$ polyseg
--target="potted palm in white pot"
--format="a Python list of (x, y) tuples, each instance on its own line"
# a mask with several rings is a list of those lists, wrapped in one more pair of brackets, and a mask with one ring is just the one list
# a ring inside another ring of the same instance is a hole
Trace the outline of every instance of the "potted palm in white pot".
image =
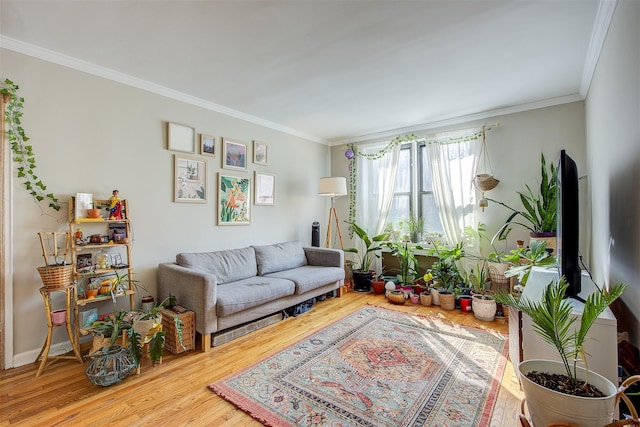
[(557, 351), (561, 361), (532, 359), (521, 362), (518, 367), (521, 383), (533, 425), (538, 426), (545, 426), (555, 422), (572, 422), (584, 427), (601, 427), (612, 421), (618, 388), (604, 377), (579, 366), (578, 361), (586, 362), (586, 355), (583, 345), (589, 330), (600, 314), (625, 291), (626, 285), (621, 283), (615, 284), (608, 290), (591, 294), (585, 302), (579, 326), (577, 318), (572, 315), (573, 309), (571, 303), (563, 297), (568, 286), (564, 278), (548, 284), (540, 301), (533, 301), (523, 298), (517, 300), (511, 293), (499, 292), (495, 297), (497, 301), (516, 308), (531, 317), (535, 331), (540, 337)]

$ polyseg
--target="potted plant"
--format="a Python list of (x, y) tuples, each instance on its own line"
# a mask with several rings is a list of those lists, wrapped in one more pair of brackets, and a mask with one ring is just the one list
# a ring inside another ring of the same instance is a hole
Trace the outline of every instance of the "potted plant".
[(429, 255), (438, 257), (437, 261), (433, 263), (429, 271), (437, 281), (437, 285), (432, 288), (433, 304), (439, 305), (446, 310), (453, 310), (455, 307), (455, 295), (453, 291), (455, 285), (462, 282), (457, 263), (464, 255), (464, 242), (458, 242), (454, 247), (450, 248), (434, 243), (433, 247), (427, 251)]
[(487, 267), (485, 262), (481, 265), (476, 265), (476, 269), (471, 269), (468, 279), (469, 286), (473, 289), (472, 302), (472, 310), (476, 318), (483, 321), (493, 321), (497, 311), (497, 305), (495, 299), (487, 293), (490, 282), (487, 275)]
[(556, 261), (555, 257), (551, 256), (548, 250), (546, 241), (540, 240), (533, 240), (528, 247), (511, 250), (509, 255), (502, 256), (502, 259), (512, 264), (504, 273), (506, 277), (510, 277), (517, 276), (520, 283), (524, 286), (528, 280), (531, 270), (533, 266), (547, 266), (554, 265)]
[(535, 239), (546, 239), (549, 248), (555, 248), (555, 242), (557, 219), (557, 208), (556, 204), (557, 182), (557, 170), (553, 163), (550, 164), (550, 171), (548, 171), (544, 154), (541, 154), (541, 180), (538, 193), (534, 194), (533, 190), (526, 184), (526, 192), (518, 192), (522, 206), (521, 210), (514, 208), (502, 202), (492, 199), (487, 199), (507, 208), (512, 212), (499, 231), (499, 235), (502, 236), (510, 230), (510, 225), (515, 224), (520, 225), (530, 230), (531, 237)]
[[(391, 255), (397, 257), (399, 264), (399, 273), (397, 277), (398, 283), (400, 286), (409, 287), (407, 286), (413, 287), (419, 264), (417, 259), (414, 254), (414, 249), (408, 242), (387, 242), (386, 245), (391, 251)], [(420, 246), (415, 246), (415, 249), (419, 250), (424, 249)]]
[(374, 273), (372, 278), (371, 281), (371, 285), (375, 294), (384, 294), (385, 292), (385, 280), (383, 279), (384, 269), (378, 273)]
[[(495, 297), (497, 301), (516, 308), (531, 317), (537, 334), (555, 349), (561, 361), (541, 360), (524, 360), (518, 367), (526, 402), (534, 425), (544, 426), (559, 420), (578, 423), (582, 427), (599, 427), (611, 422), (613, 415), (617, 391), (617, 387), (605, 378), (578, 366), (578, 361), (583, 361), (586, 367), (586, 355), (583, 345), (590, 328), (601, 313), (624, 292), (626, 284), (618, 283), (603, 291), (595, 292), (588, 296), (584, 304), (581, 320), (577, 323), (571, 303), (563, 297), (568, 286), (563, 277), (548, 284), (540, 301), (531, 301), (525, 298), (517, 299), (510, 293), (500, 292)], [(599, 389), (599, 393), (595, 391), (593, 386)]]
[(420, 242), (422, 238), (422, 234), (424, 230), (424, 226), (425, 220), (423, 217), (418, 217), (412, 214), (408, 218), (400, 221), (401, 228), (408, 233), (409, 238), (411, 242), (416, 243)]
[(389, 233), (384, 233), (376, 236), (370, 237), (365, 230), (353, 222), (346, 221), (361, 242), (361, 248), (350, 248), (343, 250), (346, 252), (356, 253), (358, 260), (350, 262), (352, 268), (354, 279), (354, 291), (367, 292), (370, 290), (370, 282), (374, 274), (371, 269), (373, 262), (376, 258), (380, 258), (381, 254), (382, 242), (388, 237)]

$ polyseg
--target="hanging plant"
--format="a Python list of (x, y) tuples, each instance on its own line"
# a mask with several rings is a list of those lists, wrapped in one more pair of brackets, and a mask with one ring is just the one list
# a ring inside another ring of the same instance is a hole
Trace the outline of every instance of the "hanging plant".
[(21, 121), (24, 98), (18, 96), (17, 93), (19, 87), (10, 80), (6, 78), (0, 92), (6, 105), (4, 113), (5, 119), (7, 126), (6, 133), (13, 155), (13, 160), (17, 165), (17, 174), (18, 178), (23, 178), (25, 187), (35, 200), (38, 202), (48, 199), (50, 208), (59, 211), (60, 207), (58, 200), (52, 193), (46, 193), (47, 186), (35, 175), (36, 161), (32, 146), (26, 144), (29, 139), (26, 135), (21, 125)]

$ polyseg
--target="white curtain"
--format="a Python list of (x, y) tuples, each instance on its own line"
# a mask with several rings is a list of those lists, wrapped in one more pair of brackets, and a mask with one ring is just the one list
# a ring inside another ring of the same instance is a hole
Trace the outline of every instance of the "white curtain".
[[(477, 227), (477, 217), (476, 194), (472, 181), (476, 173), (475, 169), (481, 146), (481, 141), (478, 135), (478, 129), (469, 129), (459, 131), (442, 133), (426, 138), (428, 155), (431, 169), (434, 191), (434, 195), (447, 242), (452, 245), (465, 240), (465, 230), (466, 226)], [(472, 243), (469, 249), (478, 248), (477, 244)]]
[(372, 159), (366, 156), (380, 157), (375, 155), (390, 144), (387, 142), (357, 146), (358, 152), (365, 155), (360, 155), (355, 158), (356, 164), (356, 207), (355, 222), (371, 236), (380, 235), (384, 230), (392, 203), (400, 148), (400, 144), (395, 144), (383, 157)]

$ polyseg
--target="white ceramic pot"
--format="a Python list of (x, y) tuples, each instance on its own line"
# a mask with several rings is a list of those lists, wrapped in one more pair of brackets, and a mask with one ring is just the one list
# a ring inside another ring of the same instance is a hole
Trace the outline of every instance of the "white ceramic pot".
[(497, 306), (496, 302), (493, 298), (479, 294), (473, 295), (472, 308), (475, 318), (484, 321), (493, 321), (497, 310)]
[[(520, 379), (531, 421), (534, 426), (546, 426), (553, 423), (563, 422), (564, 423), (571, 422), (583, 427), (601, 427), (610, 423), (613, 419), (617, 387), (607, 379), (592, 371), (588, 372), (588, 381), (604, 393), (606, 397), (598, 398), (578, 397), (554, 391), (537, 384), (526, 377), (527, 373), (533, 371), (562, 374), (566, 375), (566, 371), (562, 362), (547, 360), (531, 359), (523, 361), (519, 365)], [(577, 379), (585, 380), (586, 375), (586, 369), (577, 367)]]
[(430, 293), (431, 291), (432, 299), (432, 304), (438, 306), (440, 305), (439, 294), (439, 290), (436, 288), (431, 288)]

